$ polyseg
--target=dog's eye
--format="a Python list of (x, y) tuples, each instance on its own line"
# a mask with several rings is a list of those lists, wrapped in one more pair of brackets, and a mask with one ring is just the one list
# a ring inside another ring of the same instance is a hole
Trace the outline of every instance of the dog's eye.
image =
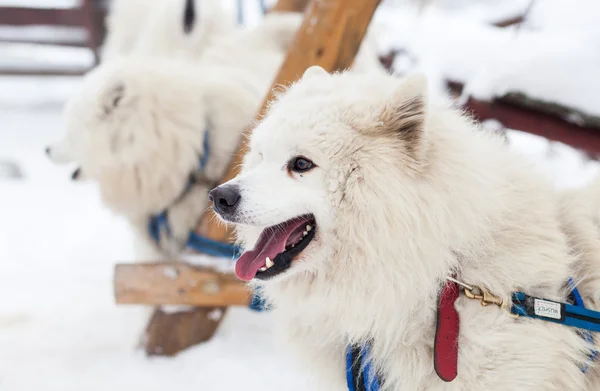
[(314, 163), (308, 159), (304, 157), (299, 156), (290, 160), (288, 164), (288, 167), (290, 171), (301, 173), (306, 172), (308, 171), (314, 167)]

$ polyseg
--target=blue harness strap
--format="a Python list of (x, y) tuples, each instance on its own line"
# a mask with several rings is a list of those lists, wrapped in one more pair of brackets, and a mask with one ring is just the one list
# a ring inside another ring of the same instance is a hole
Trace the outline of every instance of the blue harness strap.
[(208, 159), (210, 154), (210, 138), (209, 131), (205, 130), (203, 141), (203, 153), (199, 160), (198, 169), (201, 173), (204, 171), (208, 163)]
[(367, 343), (362, 346), (352, 345), (348, 346), (346, 354), (346, 378), (349, 391), (380, 391), (380, 381), (378, 376), (372, 365), (372, 361), (370, 357), (371, 345)]
[[(592, 332), (600, 332), (600, 311), (594, 311), (586, 308), (582, 297), (571, 278), (567, 281), (571, 289), (571, 300), (573, 304), (560, 302), (529, 296), (522, 292), (514, 292), (512, 296), (513, 304), (510, 311), (516, 315), (552, 322), (580, 329), (581, 336), (591, 345), (595, 345)], [(377, 373), (372, 367), (370, 356), (370, 344), (366, 342), (363, 346), (349, 345), (346, 352), (346, 377), (348, 391), (379, 391), (381, 383)], [(589, 363), (595, 360), (599, 353), (596, 349), (591, 349), (588, 362), (580, 370), (585, 373), (589, 367)]]
[(237, 246), (232, 244), (220, 242), (202, 236), (193, 231), (191, 231), (187, 243), (187, 247), (196, 251), (204, 253), (213, 256), (234, 259), (238, 257), (242, 250)]
[[(238, 246), (228, 243), (219, 242), (200, 235), (191, 230), (185, 246), (191, 249), (211, 256), (224, 258), (235, 259), (239, 257), (241, 250)], [(160, 243), (161, 233), (165, 233), (168, 238), (172, 233), (168, 218), (168, 209), (166, 209), (155, 215), (150, 216), (148, 224), (148, 232), (153, 241), (158, 244)], [(204, 133), (203, 148), (204, 152), (199, 160), (197, 171), (203, 172), (207, 165), (210, 152), (209, 135), (208, 129)], [(254, 291), (250, 308), (259, 311), (265, 310), (265, 304), (258, 292)], [(176, 203), (184, 197), (191, 189), (196, 182), (194, 174), (192, 172), (182, 192), (173, 203)]]
[(591, 310), (579, 305), (565, 303), (529, 296), (521, 292), (516, 292), (512, 294), (513, 304), (511, 312), (516, 315), (533, 318), (582, 329), (589, 331), (600, 332), (600, 312)]
[[(240, 253), (240, 248), (232, 244), (220, 242), (204, 237), (192, 231), (189, 236), (185, 246), (191, 249), (211, 256), (234, 259), (238, 257)], [(149, 221), (148, 230), (151, 237), (156, 243), (160, 243), (160, 238), (161, 232), (165, 232), (167, 236), (171, 236), (171, 229), (168, 220), (168, 211), (166, 210), (157, 215), (152, 216)]]
[[(569, 277), (569, 284), (571, 288), (573, 304), (565, 303), (529, 296), (522, 292), (516, 292), (512, 294), (513, 305), (510, 311), (515, 315), (537, 319), (565, 325), (579, 329), (583, 338), (592, 345), (594, 345), (594, 339), (591, 332), (600, 332), (600, 312), (586, 309), (582, 298), (572, 279)], [(590, 362), (594, 361), (599, 352), (595, 349), (590, 352), (589, 358)], [(582, 369), (584, 373), (590, 366), (586, 364)]]

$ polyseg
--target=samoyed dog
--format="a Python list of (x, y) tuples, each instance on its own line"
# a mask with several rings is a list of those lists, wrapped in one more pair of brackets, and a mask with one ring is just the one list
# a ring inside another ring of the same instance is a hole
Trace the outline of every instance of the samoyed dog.
[(106, 61), (126, 55), (177, 56), (187, 58), (198, 58), (210, 44), (214, 37), (227, 34), (235, 30), (234, 20), (226, 13), (219, 0), (113, 0), (110, 4), (109, 12), (105, 20), (107, 35), (101, 51), (101, 61)]
[[(250, 126), (283, 60), (302, 18), (299, 13), (273, 13), (266, 16), (263, 22), (251, 30), (241, 30), (216, 40), (197, 61), (140, 56), (125, 56), (106, 61), (86, 76), (79, 91), (69, 101), (65, 112), (67, 131), (65, 138), (47, 149), (48, 154), (54, 162), (75, 162), (78, 167), (73, 176), (79, 180), (91, 180), (98, 183), (103, 202), (112, 210), (130, 220), (142, 239), (138, 251), (145, 256), (157, 256), (156, 250), (168, 255), (175, 255), (184, 250), (188, 238), (208, 206), (207, 192), (217, 185), (237, 148), (242, 131)], [(158, 214), (166, 217), (169, 229), (161, 229), (158, 238), (149, 234), (149, 221)], [(364, 71), (377, 59), (366, 45), (357, 59), (357, 67)]]
[[(455, 302), (439, 302), (449, 283), (448, 276), (483, 288), (510, 304), (511, 293), (519, 290), (536, 297), (565, 302), (569, 293), (568, 278), (578, 281), (584, 301), (595, 310), (600, 290), (598, 225), (580, 227), (589, 231), (596, 247), (586, 268), (582, 268), (565, 228), (570, 209), (560, 205), (559, 198), (548, 181), (534, 170), (532, 163), (505, 146), (502, 137), (482, 130), (459, 110), (428, 97), (426, 80), (417, 74), (403, 79), (381, 74), (359, 75), (346, 72), (332, 75), (317, 67), (310, 67), (298, 82), (284, 92), (252, 133), (241, 175), (209, 192), (215, 210), (224, 221), (235, 224), (245, 252), (235, 264), (238, 277), (261, 289), (272, 306), (280, 338), (311, 367), (321, 390), (347, 390), (347, 348), (356, 346), (365, 357), (359, 369), (383, 390), (590, 390), (598, 375), (589, 360), (593, 347), (573, 328), (536, 319), (512, 316), (505, 308), (491, 304), (484, 306), (456, 291)], [(457, 334), (449, 349), (455, 349), (455, 374), (442, 380), (436, 348), (441, 307), (458, 317), (447, 316)], [(592, 280), (584, 278), (591, 268), (595, 270)]]

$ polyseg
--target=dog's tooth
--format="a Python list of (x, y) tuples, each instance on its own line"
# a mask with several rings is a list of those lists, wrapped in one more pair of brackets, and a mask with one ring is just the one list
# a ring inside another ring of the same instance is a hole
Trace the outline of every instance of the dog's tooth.
[(291, 244), (293, 245), (290, 247), (294, 248), (295, 246), (295, 244)]
[(268, 257), (266, 257), (266, 268), (269, 268), (273, 266), (274, 264), (274, 262)]
[(267, 267), (262, 267), (258, 269), (260, 270), (259, 271), (263, 272), (267, 270)]
[(312, 226), (310, 225), (306, 225), (306, 231), (311, 231), (312, 230)]
[(303, 236), (304, 236), (308, 235), (308, 231), (303, 231)]

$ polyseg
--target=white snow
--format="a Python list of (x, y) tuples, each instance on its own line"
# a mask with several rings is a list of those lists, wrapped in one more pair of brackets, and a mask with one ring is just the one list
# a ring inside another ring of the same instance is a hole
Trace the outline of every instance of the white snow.
[[(244, 308), (230, 308), (214, 338), (173, 358), (147, 358), (137, 347), (149, 313), (147, 308), (136, 306), (116, 306), (113, 301), (112, 282), (114, 263), (134, 261), (133, 235), (126, 221), (110, 213), (100, 202), (97, 190), (93, 184), (75, 184), (70, 181), (71, 166), (53, 166), (44, 155), (45, 146), (62, 135), (62, 105), (80, 78), (0, 77), (0, 160), (19, 163), (24, 179), (0, 177), (0, 391), (55, 390), (59, 391), (202, 390), (289, 391), (313, 389), (310, 374), (302, 372), (272, 341), (271, 314), (253, 312)], [(532, 13), (531, 26), (517, 34), (512, 30), (493, 29), (483, 24), (514, 15), (526, 2), (513, 0), (500, 4), (494, 0), (481, 1), (472, 8), (467, 7), (470, 0), (447, 0), (419, 17), (406, 11), (406, 1), (389, 1), (378, 11), (377, 20), (386, 28), (379, 44), (406, 48), (410, 53), (401, 60), (407, 70), (423, 69), (440, 82), (444, 77), (467, 81), (472, 92), (490, 97), (508, 85), (550, 99), (563, 95), (565, 100), (587, 110), (597, 107), (584, 105), (589, 91), (578, 90), (582, 83), (587, 89), (595, 80), (585, 80), (586, 64), (576, 70), (567, 58), (558, 77), (550, 77), (558, 51), (552, 51), (552, 41), (540, 45), (540, 57), (548, 56), (548, 73), (522, 65), (514, 79), (508, 78), (510, 68), (521, 65), (517, 57), (497, 65), (504, 73), (497, 77), (485, 76), (499, 59), (495, 52), (523, 54), (527, 49), (526, 41), (535, 46), (535, 36), (542, 31), (564, 37), (559, 42), (564, 50), (586, 52), (587, 41), (569, 43), (575, 31), (585, 37), (592, 25), (591, 10), (586, 11), (586, 27), (560, 20), (561, 11), (538, 11)], [(509, 136), (512, 147), (531, 157), (533, 162), (560, 187), (582, 186), (598, 172), (599, 163), (586, 161), (581, 154), (566, 146), (511, 129)], [(90, 58), (83, 52), (18, 45), (0, 45), (0, 63), (21, 67), (24, 62), (31, 60), (46, 63), (51, 60), (75, 66), (85, 65)], [(231, 263), (203, 258), (206, 262), (230, 269)], [(565, 3), (557, 0), (542, 0), (564, 7)], [(61, 2), (36, 0), (46, 6)], [(568, 19), (572, 22), (578, 14), (573, 10)], [(172, 306), (167, 310), (182, 310), (186, 307)]]
[[(399, 57), (397, 65), (400, 71), (425, 72), (430, 78), (438, 80), (438, 86), (444, 80), (465, 82), (465, 93), (480, 99), (489, 99), (511, 92), (522, 92), (531, 97), (550, 102), (555, 102), (594, 115), (600, 115), (600, 101), (596, 96), (596, 91), (600, 90), (600, 78), (597, 73), (600, 68), (600, 25), (596, 17), (600, 12), (600, 2), (594, 1), (544, 0), (535, 2), (525, 23), (519, 28), (497, 28), (486, 21), (498, 19), (490, 16), (493, 10), (482, 6), (488, 4), (484, 1), (471, 3), (475, 6), (454, 9), (451, 13), (437, 3), (420, 11), (410, 4), (392, 7), (381, 7), (376, 14), (376, 22), (386, 28), (380, 43), (383, 48), (400, 48), (408, 51), (411, 61), (407, 64), (406, 56)], [(526, 5), (513, 3), (515, 11)], [(472, 16), (481, 11), (484, 16)]]
[(54, 42), (58, 41), (74, 43), (79, 42), (84, 42), (87, 37), (87, 33), (84, 28), (61, 26), (23, 26), (19, 27), (9, 26), (0, 26), (0, 38), (10, 40), (31, 40), (43, 42)]

